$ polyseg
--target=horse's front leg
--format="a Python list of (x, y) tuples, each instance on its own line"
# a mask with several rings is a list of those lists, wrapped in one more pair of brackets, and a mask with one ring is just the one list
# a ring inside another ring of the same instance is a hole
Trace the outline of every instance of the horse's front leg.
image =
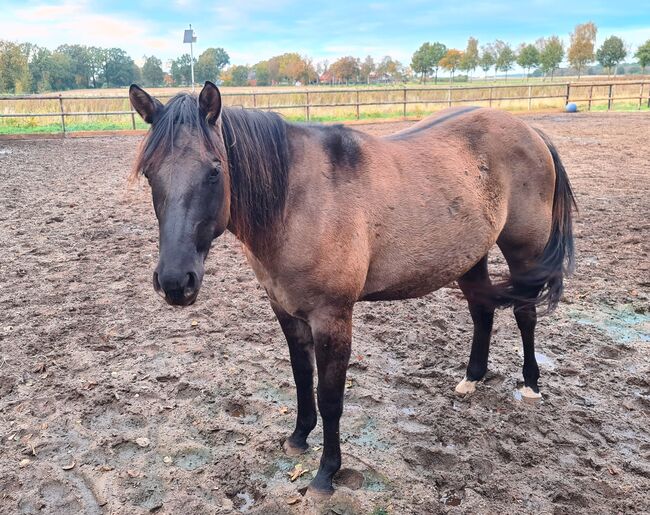
[(286, 313), (281, 307), (272, 302), (271, 304), (288, 343), (291, 362), (297, 393), (297, 417), (295, 429), (283, 444), (285, 452), (291, 456), (300, 454), (308, 450), (307, 437), (317, 424), (317, 416), (313, 388), (313, 374), (314, 368), (313, 359), (314, 349), (311, 328), (307, 323)]
[(318, 385), (317, 389), (318, 405), (323, 423), (324, 442), (320, 465), (317, 474), (309, 486), (309, 492), (319, 497), (328, 496), (333, 492), (332, 479), (335, 473), (340, 469), (341, 461), (339, 423), (343, 408), (343, 402), (347, 369), (351, 351), (352, 307), (338, 308), (314, 312), (309, 318), (313, 336), (318, 374)]

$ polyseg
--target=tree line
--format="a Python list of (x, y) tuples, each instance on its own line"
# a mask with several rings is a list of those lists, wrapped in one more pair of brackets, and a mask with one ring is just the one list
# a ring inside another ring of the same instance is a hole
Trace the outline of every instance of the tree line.
[[(575, 26), (568, 46), (556, 35), (538, 39), (533, 43), (523, 43), (514, 50), (510, 43), (499, 40), (480, 46), (477, 38), (469, 37), (465, 50), (450, 48), (440, 42), (424, 43), (413, 53), (410, 65), (405, 65), (387, 55), (377, 62), (369, 55), (364, 60), (351, 56), (344, 56), (331, 63), (325, 61), (314, 63), (312, 59), (294, 52), (272, 57), (251, 65), (230, 65), (230, 57), (223, 48), (208, 48), (194, 59), (195, 81), (200, 83), (206, 80), (219, 81), (228, 86), (328, 83), (334, 84), (398, 82), (419, 79), (423, 83), (430, 79), (437, 83), (440, 69), (449, 73), (450, 80), (458, 79), (457, 72), (465, 72), (464, 81), (479, 68), (487, 79), (489, 72), (508, 74), (517, 63), (528, 75), (555, 76), (565, 58), (573, 69), (565, 71), (582, 75), (590, 64), (598, 62), (608, 74), (614, 73), (630, 52), (623, 39), (614, 35), (607, 38), (599, 48), (595, 48), (597, 26), (590, 22)], [(62, 45), (52, 50), (29, 43), (16, 43), (0, 40), (0, 92), (17, 93), (36, 93), (81, 88), (122, 87), (136, 81), (147, 86), (182, 86), (191, 84), (192, 57), (186, 53), (171, 61), (168, 74), (164, 71), (162, 61), (155, 56), (144, 56), (141, 68), (123, 49), (75, 45)], [(650, 62), (650, 39), (638, 48), (634, 55), (643, 73)]]

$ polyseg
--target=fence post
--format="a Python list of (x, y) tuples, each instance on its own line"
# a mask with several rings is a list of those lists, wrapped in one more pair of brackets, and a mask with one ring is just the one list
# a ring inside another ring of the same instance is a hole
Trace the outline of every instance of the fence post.
[(257, 102), (256, 93), (253, 93), (253, 107), (256, 108), (257, 106)]
[(309, 91), (306, 91), (306, 119), (309, 123), (310, 119), (310, 98)]
[(63, 135), (65, 136), (66, 132), (65, 120), (65, 116), (62, 96), (59, 93), (59, 102), (61, 117), (61, 122)]
[(570, 87), (571, 87), (570, 83), (567, 83), (566, 85), (565, 102), (565, 106), (569, 103), (570, 95)]
[(493, 95), (493, 88), (494, 87), (490, 86), (489, 91), (489, 107), (492, 107)]
[(356, 94), (356, 119), (359, 120), (360, 118), (359, 96), (359, 91), (357, 87)]
[(408, 88), (404, 87), (403, 92), (403, 117), (405, 118), (407, 114), (407, 89)]
[(608, 95), (608, 105), (607, 109), (608, 111), (611, 110), (612, 102), (613, 84), (609, 84)]
[(639, 101), (638, 110), (640, 110), (642, 106), (643, 95), (645, 83), (643, 82), (641, 82), (639, 98)]
[(131, 113), (132, 129), (134, 130), (136, 129), (135, 114), (132, 110)]
[(452, 105), (452, 88), (450, 84), (448, 91), (448, 107), (451, 107)]
[(532, 98), (532, 87), (530, 84), (528, 87), (528, 108), (529, 112), (531, 110)]
[(588, 106), (588, 111), (591, 111), (593, 94), (593, 88), (594, 88), (593, 84), (591, 84), (589, 89)]

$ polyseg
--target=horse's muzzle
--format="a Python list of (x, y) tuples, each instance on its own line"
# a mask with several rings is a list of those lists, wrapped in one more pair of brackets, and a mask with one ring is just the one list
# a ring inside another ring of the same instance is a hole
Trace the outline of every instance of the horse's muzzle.
[(153, 285), (154, 289), (168, 304), (176, 306), (187, 306), (194, 303), (198, 295), (201, 281), (195, 272), (188, 272), (184, 274), (170, 274), (160, 275), (158, 271), (153, 272)]

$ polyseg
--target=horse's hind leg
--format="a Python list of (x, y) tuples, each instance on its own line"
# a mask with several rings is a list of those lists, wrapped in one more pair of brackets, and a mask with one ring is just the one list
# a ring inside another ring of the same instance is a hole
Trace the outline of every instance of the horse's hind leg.
[(285, 441), (283, 445), (285, 452), (289, 455), (295, 455), (305, 452), (308, 448), (307, 437), (317, 424), (317, 415), (314, 394), (313, 382), (314, 364), (314, 348), (311, 328), (307, 323), (286, 313), (282, 308), (272, 303), (272, 307), (280, 324), (288, 343), (294, 379), (297, 392), (297, 418), (295, 430)]
[[(539, 370), (535, 355), (535, 331), (537, 319), (537, 309), (533, 300), (526, 301), (522, 300), (514, 303), (513, 310), (522, 340), (524, 357), (523, 370), (524, 386), (521, 390), (522, 396), (528, 399), (540, 399), (541, 395), (538, 388)], [(526, 285), (516, 281), (518, 277), (526, 278), (526, 272), (539, 254), (539, 243), (533, 244), (538, 240), (543, 241), (542, 237), (536, 240), (531, 238), (532, 242), (528, 245), (510, 246), (500, 240), (499, 245), (508, 264), (513, 282), (513, 289), (518, 292), (522, 299), (536, 299), (540, 290), (539, 286)]]
[(460, 394), (472, 393), (475, 389), (476, 382), (483, 378), (487, 370), (489, 348), (494, 316), (494, 307), (480, 301), (481, 293), (485, 292), (491, 285), (487, 265), (487, 254), (468, 272), (458, 279), (458, 283), (467, 300), (474, 327), (472, 346), (465, 377), (456, 387), (455, 391)]

